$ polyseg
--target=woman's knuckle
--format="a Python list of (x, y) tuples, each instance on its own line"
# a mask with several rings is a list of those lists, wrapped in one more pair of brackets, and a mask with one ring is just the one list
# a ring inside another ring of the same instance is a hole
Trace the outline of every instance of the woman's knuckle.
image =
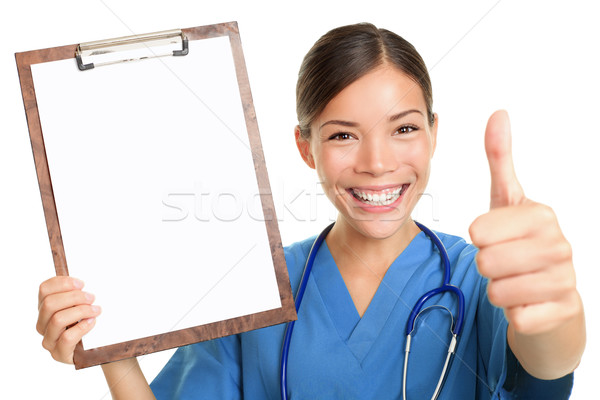
[(523, 313), (515, 312), (512, 316), (511, 322), (515, 331), (526, 334), (529, 330), (530, 328), (527, 319), (525, 318)]
[(49, 321), (49, 325), (55, 328), (63, 328), (67, 325), (64, 317), (59, 313), (55, 313), (50, 319)]
[(481, 242), (480, 233), (481, 217), (477, 217), (468, 228), (469, 235), (474, 245), (478, 246)]
[(36, 324), (36, 330), (40, 335), (44, 335), (45, 331), (45, 327), (41, 325), (43, 324), (38, 320)]
[(50, 351), (51, 349), (51, 347), (49, 343), (48, 338), (44, 337), (41, 344), (44, 349)]
[(491, 303), (497, 306), (500, 306), (502, 298), (501, 290), (499, 288), (497, 283), (491, 282), (488, 285), (487, 291), (488, 297)]
[(557, 254), (559, 258), (563, 260), (567, 260), (572, 258), (572, 247), (570, 243), (566, 240), (562, 240), (557, 244), (556, 248)]
[(487, 252), (480, 250), (477, 254), (475, 258), (476, 258), (476, 264), (481, 275), (486, 276), (490, 273), (489, 262), (489, 257), (487, 256)]
[(39, 292), (38, 290), (40, 300), (45, 299), (48, 294), (48, 285), (47, 281), (43, 282), (42, 282), (39, 287)]
[(63, 344), (68, 347), (72, 346), (78, 342), (77, 336), (77, 332), (75, 332), (75, 329), (71, 328), (66, 330), (65, 330), (61, 336), (61, 344)]
[(539, 216), (541, 217), (542, 221), (547, 222), (551, 222), (557, 219), (553, 209), (549, 206), (545, 204), (539, 203), (535, 203), (534, 207)]
[(55, 350), (52, 353), (53, 358), (57, 361), (64, 363), (70, 363), (69, 358), (69, 350), (59, 346), (57, 346)]
[(576, 278), (574, 273), (571, 269), (567, 269), (566, 273), (565, 273), (563, 278), (560, 280), (562, 284), (561, 288), (563, 292), (567, 293), (576, 290)]
[(49, 297), (45, 297), (40, 306), (40, 313), (45, 313), (55, 311), (53, 307), (56, 307), (56, 301), (51, 297), (53, 296), (47, 296)]

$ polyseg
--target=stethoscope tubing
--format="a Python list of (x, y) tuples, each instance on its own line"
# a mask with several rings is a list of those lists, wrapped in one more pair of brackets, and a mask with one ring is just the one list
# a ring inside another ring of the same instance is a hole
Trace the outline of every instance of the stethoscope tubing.
[[(308, 256), (301, 279), (301, 282), (296, 295), (295, 303), (296, 313), (298, 314), (302, 300), (317, 252), (325, 238), (334, 225), (334, 223), (332, 223), (322, 231), (313, 243)], [(295, 321), (292, 321), (287, 324), (284, 336), (280, 366), (280, 385), (281, 397), (283, 400), (287, 400), (287, 368), (291, 338), (295, 323)]]
[(462, 330), (464, 319), (464, 314), (465, 304), (464, 295), (460, 289), (454, 285), (450, 285), (451, 267), (447, 250), (437, 235), (427, 227), (415, 221), (416, 225), (433, 241), (437, 248), (443, 261), (444, 267), (444, 274), (442, 286), (433, 289), (422, 295), (413, 308), (407, 322), (406, 335), (410, 335), (414, 328), (415, 321), (424, 304), (431, 298), (436, 295), (446, 292), (451, 292), (455, 294), (458, 300), (458, 315), (456, 322), (452, 328), (452, 333), (459, 336)]
[[(443, 261), (444, 273), (442, 285), (429, 291), (421, 296), (413, 308), (407, 322), (406, 332), (407, 338), (407, 351), (403, 373), (403, 395), (406, 399), (406, 373), (410, 340), (416, 319), (427, 301), (434, 296), (446, 292), (452, 292), (458, 298), (458, 317), (451, 328), (454, 344), (452, 351), (453, 355), (456, 341), (462, 330), (464, 319), (465, 302), (463, 292), (457, 287), (450, 284), (451, 266), (447, 252), (444, 245), (435, 233), (423, 225), (415, 221), (416, 225), (432, 240), (439, 251)], [(309, 252), (296, 296), (295, 303), (296, 311), (298, 314), (317, 251), (334, 224), (333, 222), (321, 232), (314, 242)], [(282, 348), (280, 364), (280, 387), (281, 399), (287, 400), (287, 369), (291, 339), (294, 327), (296, 321), (291, 321), (286, 326)], [(446, 375), (449, 362), (451, 359), (450, 354), (446, 361), (433, 398), (437, 398)]]

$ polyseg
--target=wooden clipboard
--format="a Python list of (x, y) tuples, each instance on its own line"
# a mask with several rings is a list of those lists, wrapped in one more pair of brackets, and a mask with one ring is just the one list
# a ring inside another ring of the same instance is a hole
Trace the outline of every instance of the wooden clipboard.
[[(259, 193), (254, 197), (260, 199), (260, 206), (264, 222), (262, 226), (268, 238), (268, 250), (272, 259), (272, 264), (280, 305), (275, 308), (191, 327), (158, 333), (149, 336), (91, 348), (84, 348), (85, 337), (77, 346), (74, 356), (74, 362), (77, 369), (172, 348), (290, 321), (297, 319), (273, 202), (245, 65), (237, 24), (231, 22), (181, 30), (182, 41), (192, 43), (206, 39), (226, 37), (229, 41), (241, 100), (248, 143)], [(51, 174), (54, 164), (47, 155), (44, 133), (44, 119), (40, 117), (32, 66), (63, 60), (72, 60), (74, 66), (78, 58), (81, 71), (76, 73), (87, 74), (80, 58), (82, 46), (68, 45), (59, 47), (23, 52), (15, 54), (36, 169), (53, 258), (57, 275), (69, 275), (68, 262), (70, 255), (65, 249), (66, 238), (61, 230), (61, 215), (60, 204), (56, 201)], [(232, 293), (233, 301), (244, 302), (244, 299)], [(96, 327), (103, 320), (101, 314)], [(184, 53), (188, 50), (183, 48), (180, 52)], [(223, 151), (215, 148), (214, 152)]]

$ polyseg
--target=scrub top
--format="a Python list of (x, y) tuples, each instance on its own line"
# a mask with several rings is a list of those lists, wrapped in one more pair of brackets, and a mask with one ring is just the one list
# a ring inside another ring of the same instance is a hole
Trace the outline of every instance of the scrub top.
[[(360, 317), (325, 241), (318, 251), (294, 328), (288, 361), (288, 398), (295, 399), (401, 399), (406, 325), (412, 308), (422, 294), (440, 285), (444, 277), (440, 254), (431, 240), (421, 231), (390, 266), (364, 315)], [(507, 323), (502, 310), (490, 304), (486, 294), (486, 280), (478, 274), (474, 259), (477, 249), (458, 237), (437, 233), (447, 249), (452, 266), (451, 284), (460, 287), (465, 297), (465, 318), (463, 330), (450, 371), (439, 399), (568, 399), (574, 378), (572, 374), (555, 381), (541, 381), (530, 376), (519, 365), (506, 342)], [(274, 326), (179, 348), (150, 386), (158, 399), (280, 399), (279, 370), (285, 324)], [(443, 306), (454, 313), (458, 312), (456, 297), (447, 292), (429, 301), (426, 305), (441, 305), (423, 311), (415, 324), (408, 368), (407, 398), (419, 400), (431, 398), (443, 367), (450, 339), (451, 315)], [(292, 289), (297, 289), (314, 237), (284, 248)]]

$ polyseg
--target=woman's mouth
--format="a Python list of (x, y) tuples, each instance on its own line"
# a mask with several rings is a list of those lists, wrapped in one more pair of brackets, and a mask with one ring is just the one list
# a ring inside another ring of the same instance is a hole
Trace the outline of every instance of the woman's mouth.
[(368, 206), (374, 207), (391, 205), (399, 199), (405, 191), (409, 184), (404, 184), (399, 186), (386, 188), (381, 190), (372, 190), (353, 188), (347, 190), (352, 194), (352, 196), (360, 202)]

